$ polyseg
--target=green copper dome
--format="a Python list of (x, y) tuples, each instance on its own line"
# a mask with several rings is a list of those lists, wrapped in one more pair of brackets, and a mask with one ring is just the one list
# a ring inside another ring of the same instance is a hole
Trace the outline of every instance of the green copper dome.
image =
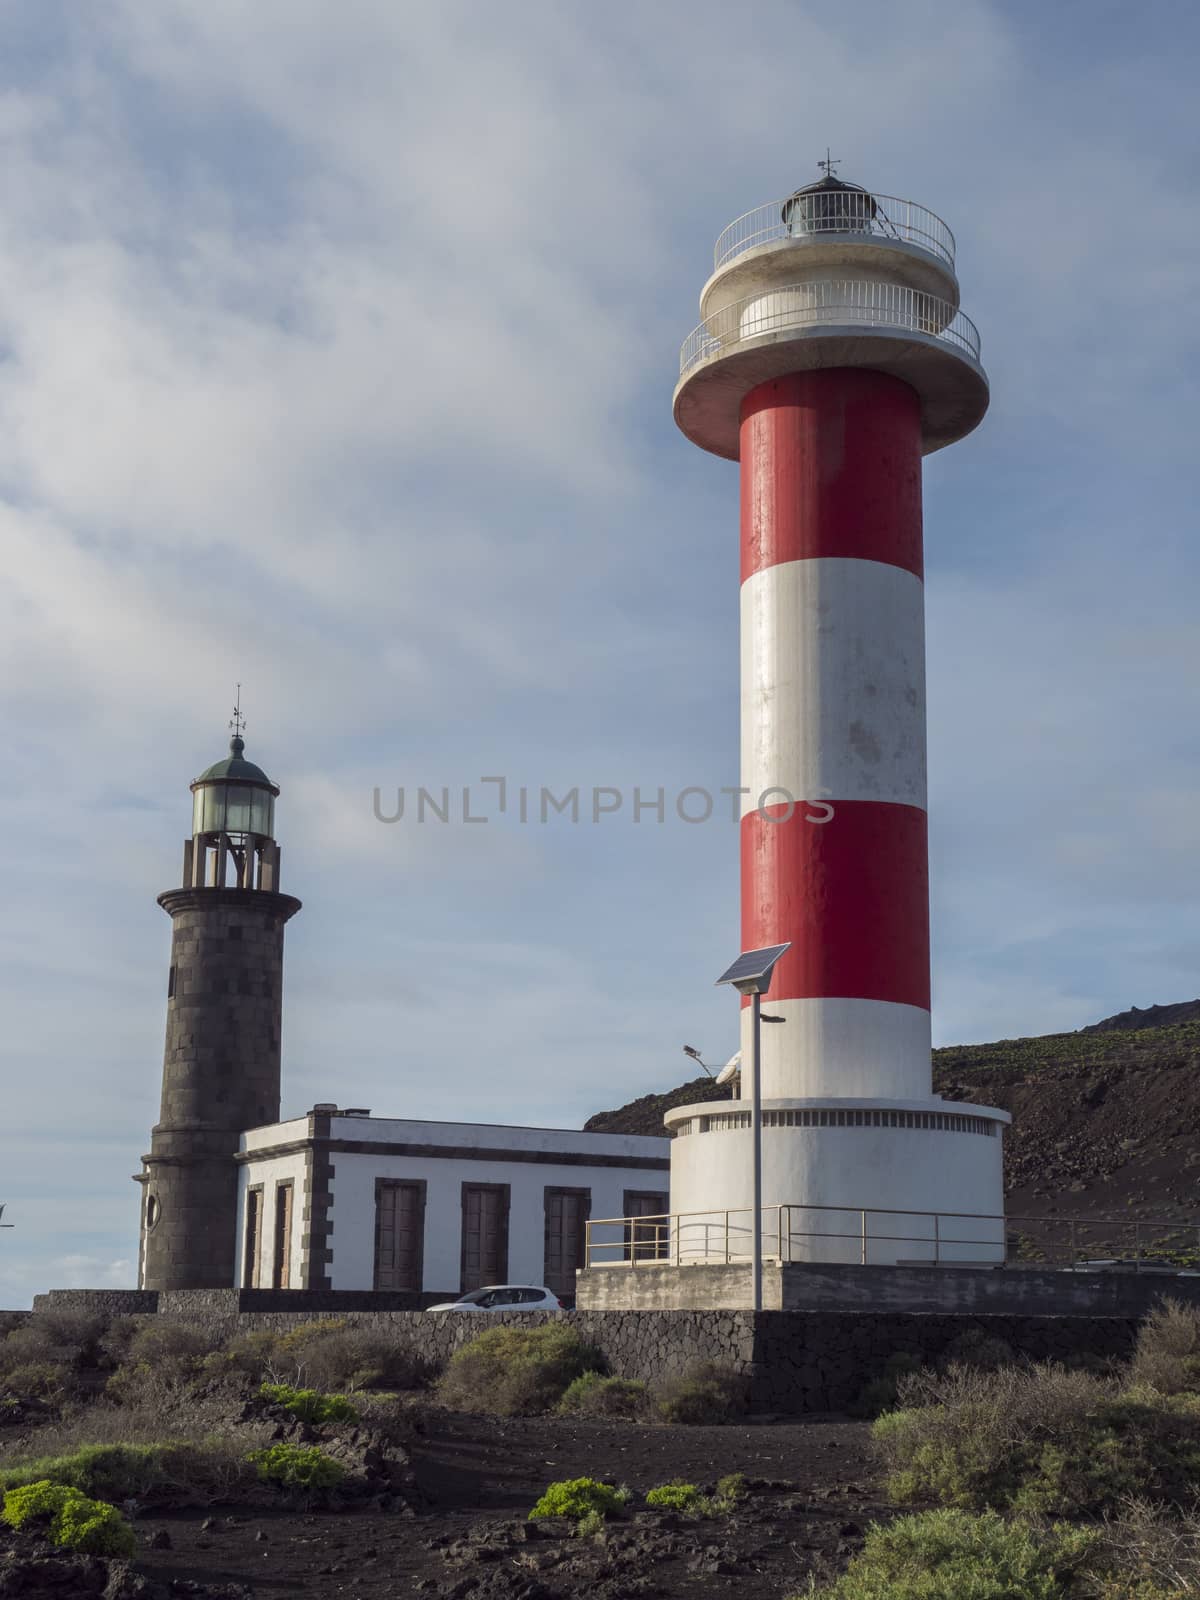
[(230, 743), (230, 756), (214, 764), (194, 780), (198, 783), (227, 779), (244, 780), (261, 784), (272, 789), (276, 788), (262, 769), (243, 757), (244, 740), (235, 734)]
[(244, 742), (239, 732), (230, 740), (230, 757), (213, 765), (191, 784), (193, 799), (193, 836), (227, 833), (271, 838), (273, 834), (274, 802), (280, 791), (259, 767), (244, 758)]

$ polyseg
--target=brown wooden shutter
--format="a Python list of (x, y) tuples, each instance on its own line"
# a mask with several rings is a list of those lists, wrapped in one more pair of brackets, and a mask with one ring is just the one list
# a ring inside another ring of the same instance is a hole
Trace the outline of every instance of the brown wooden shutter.
[(380, 1289), (421, 1291), (423, 1285), (423, 1245), (426, 1185), (424, 1181), (411, 1181), (376, 1179), (374, 1288)]
[(285, 1289), (290, 1287), (290, 1275), (293, 1209), (293, 1184), (289, 1182), (275, 1185), (275, 1231), (274, 1242), (273, 1287)]

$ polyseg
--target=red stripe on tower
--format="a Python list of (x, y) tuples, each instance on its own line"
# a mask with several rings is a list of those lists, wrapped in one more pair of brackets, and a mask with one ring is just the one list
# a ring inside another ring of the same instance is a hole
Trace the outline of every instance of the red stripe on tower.
[(928, 1009), (930, 1002), (927, 839), (926, 813), (911, 806), (839, 801), (829, 822), (810, 820), (821, 808), (772, 806), (744, 817), (741, 837), (743, 894), (741, 947), (750, 951), (790, 940), (792, 947), (775, 969), (771, 999), (838, 997), (885, 1001)]
[(920, 406), (915, 390), (899, 379), (864, 369), (836, 369), (795, 373), (758, 386), (743, 399), (741, 414), (741, 578), (778, 562), (827, 556), (851, 557), (887, 562), (923, 577)]

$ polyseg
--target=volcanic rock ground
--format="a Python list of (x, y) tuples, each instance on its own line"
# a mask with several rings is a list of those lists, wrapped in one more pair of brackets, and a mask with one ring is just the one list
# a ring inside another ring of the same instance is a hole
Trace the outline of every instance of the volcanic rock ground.
[[(223, 1506), (172, 1513), (132, 1511), (140, 1551), (128, 1568), (119, 1563), (106, 1587), (102, 1561), (62, 1557), (0, 1530), (0, 1595), (128, 1600), (169, 1600), (186, 1594), (211, 1600), (267, 1600), (274, 1596), (393, 1600), (411, 1595), (446, 1600), (631, 1600), (639, 1597), (775, 1600), (805, 1589), (809, 1575), (827, 1582), (860, 1547), (866, 1523), (888, 1515), (867, 1450), (867, 1424), (839, 1419), (780, 1420), (762, 1417), (738, 1426), (689, 1427), (539, 1418), (505, 1420), (452, 1413), (432, 1405), (422, 1419), (423, 1437), (409, 1453), (422, 1503), (411, 1508), (316, 1510)], [(529, 1524), (527, 1515), (549, 1481), (588, 1475), (631, 1487), (631, 1513), (594, 1540), (575, 1539), (564, 1522)], [(705, 1521), (638, 1505), (649, 1488), (680, 1478), (712, 1488), (719, 1475), (745, 1472), (752, 1490), (733, 1515)]]
[[(866, 1521), (888, 1513), (867, 1457), (867, 1425), (847, 1421), (759, 1422), (740, 1426), (685, 1428), (543, 1418), (501, 1420), (435, 1412), (428, 1419), (426, 1441), (413, 1453), (417, 1477), (431, 1503), (413, 1519), (369, 1512), (240, 1517), (202, 1532), (200, 1515), (155, 1520), (171, 1537), (171, 1549), (147, 1550), (138, 1567), (151, 1576), (247, 1586), (258, 1597), (287, 1594), (378, 1600), (411, 1594), (447, 1600), (551, 1600), (587, 1594), (591, 1600), (623, 1600), (637, 1596), (780, 1597), (803, 1588), (808, 1572), (828, 1577), (858, 1548)], [(591, 1476), (629, 1485), (639, 1499), (654, 1485), (679, 1478), (711, 1485), (718, 1475), (743, 1470), (759, 1486), (733, 1518), (702, 1522), (648, 1509), (612, 1526), (602, 1541), (580, 1541), (561, 1525), (529, 1526), (526, 1515), (550, 1480)]]

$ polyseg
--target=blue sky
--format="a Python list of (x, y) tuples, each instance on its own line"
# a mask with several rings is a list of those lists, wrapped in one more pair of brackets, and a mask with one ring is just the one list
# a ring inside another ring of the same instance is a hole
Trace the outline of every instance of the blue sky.
[(56, 1284), (132, 1282), (138, 1164), (157, 1110), (170, 924), (153, 900), (178, 877), (192, 776), (223, 753), (234, 682), (243, 681), (249, 751), (277, 780), (285, 886), (306, 902), (288, 933), (284, 1105), (293, 1114), (324, 1098), (395, 1114), (577, 1124), (593, 1111), (680, 1080), (684, 1040), (723, 1060), (735, 1043), (734, 1006), (710, 985), (737, 945), (736, 829), (620, 815), (600, 823), (378, 824), (372, 788), (463, 786), (493, 773), (536, 789), (737, 784), (736, 468), (698, 453), (672, 427), (669, 394), (717, 232), (736, 215), (811, 178), (828, 142), (852, 180), (929, 205), (956, 230), (964, 308), (981, 329), (994, 403), (980, 432), (926, 464), (935, 1032), (940, 1043), (1073, 1028), (1117, 1009), (1199, 993), (1200, 711), (1195, 490), (1197, 152), (1191, 108), (1200, 22), (1185, 4), (800, 3), (397, 7), (386, 0), (165, 0), (94, 7), (0, 4), (0, 657), (7, 760), (0, 968), (6, 1089), (0, 1193), (17, 1228), (0, 1236), (0, 1305)]

